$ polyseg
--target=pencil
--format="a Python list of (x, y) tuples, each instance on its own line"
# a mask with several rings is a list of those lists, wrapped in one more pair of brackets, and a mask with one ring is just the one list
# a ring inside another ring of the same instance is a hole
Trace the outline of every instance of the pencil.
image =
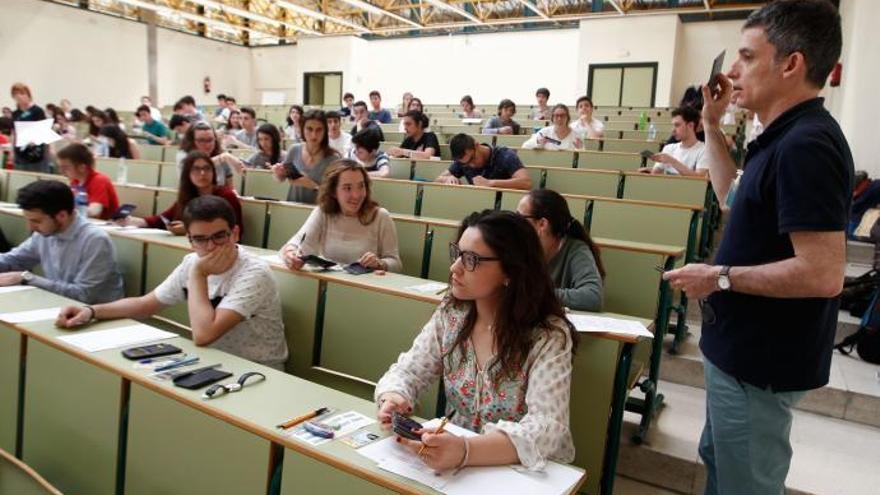
[[(455, 411), (453, 410), (448, 416), (444, 416), (441, 420), (440, 424), (438, 428), (433, 434), (441, 434), (444, 430), (445, 427), (448, 422), (454, 415)], [(423, 443), (418, 452), (418, 454), (420, 457), (426, 447)]]
[(328, 411), (328, 407), (323, 407), (316, 410), (291, 419), (281, 424), (277, 425), (277, 428), (285, 429), (290, 428), (315, 417), (322, 415)]

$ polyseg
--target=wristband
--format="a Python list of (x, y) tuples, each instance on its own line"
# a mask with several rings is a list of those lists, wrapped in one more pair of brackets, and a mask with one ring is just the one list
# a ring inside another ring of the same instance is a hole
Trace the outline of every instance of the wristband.
[(463, 439), (465, 443), (465, 452), (464, 456), (462, 460), (456, 468), (457, 471), (467, 466), (469, 458), (469, 453), (470, 449), (469, 445), (469, 441), (467, 437), (464, 437)]
[(89, 305), (83, 306), (91, 312), (91, 316), (89, 320), (87, 321), (91, 321), (96, 319), (96, 313), (95, 309), (91, 306)]

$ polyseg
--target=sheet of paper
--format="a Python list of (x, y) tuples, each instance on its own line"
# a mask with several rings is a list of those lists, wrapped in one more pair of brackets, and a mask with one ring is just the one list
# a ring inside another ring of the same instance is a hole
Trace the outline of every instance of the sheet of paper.
[(266, 261), (271, 264), (284, 265), (283, 261), (281, 259), (278, 254), (271, 254), (267, 255), (263, 255), (259, 256), (259, 258)]
[(40, 145), (43, 144), (49, 144), (62, 139), (62, 137), (53, 131), (52, 127), (54, 120), (50, 118), (39, 121), (17, 121), (14, 123), (15, 131), (15, 146), (20, 149), (24, 149), (30, 144)]
[(433, 295), (437, 295), (441, 291), (447, 289), (448, 285), (444, 283), (436, 282), (427, 282), (422, 284), (414, 285), (406, 287), (408, 289), (416, 292)]
[(145, 228), (126, 228), (121, 230), (122, 232), (130, 234), (139, 234), (160, 235), (164, 235), (169, 236), (174, 235), (169, 231), (161, 229)]
[(463, 124), (478, 124), (482, 122), (482, 118), (463, 118), (462, 121)]
[[(375, 423), (376, 420), (355, 411), (350, 411), (346, 412), (329, 414), (316, 420), (334, 429), (334, 439), (347, 435), (365, 426)], [(284, 434), (313, 446), (317, 446), (333, 440), (313, 435), (306, 430), (302, 424), (300, 424)]]
[(75, 346), (87, 352), (96, 352), (104, 350), (125, 347), (178, 337), (179, 335), (142, 324), (137, 324), (128, 326), (105, 330), (85, 331), (71, 335), (62, 336), (58, 339)]
[(15, 312), (0, 314), (0, 320), (10, 323), (26, 323), (50, 320), (55, 320), (60, 312), (61, 307), (52, 307), (52, 308)]
[(409, 451), (396, 441), (394, 435), (382, 440), (358, 449), (357, 452), (374, 461), (379, 468), (419, 482), (440, 491), (448, 482), (451, 477), (451, 472), (439, 477), (416, 455)]
[(0, 287), (0, 294), (4, 294), (9, 293), (35, 289), (35, 287), (31, 286), (17, 285), (13, 286)]
[(638, 321), (588, 315), (576, 314), (566, 314), (567, 317), (579, 332), (608, 332), (627, 335), (631, 335), (639, 337), (653, 338), (653, 334), (642, 324)]

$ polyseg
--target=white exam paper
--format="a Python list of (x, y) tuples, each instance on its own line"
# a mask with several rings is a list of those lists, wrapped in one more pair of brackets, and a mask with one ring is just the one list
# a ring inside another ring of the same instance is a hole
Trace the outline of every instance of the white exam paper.
[(17, 285), (13, 286), (0, 287), (0, 294), (29, 290), (36, 289), (32, 286)]
[(86, 331), (72, 335), (58, 337), (58, 339), (88, 352), (96, 352), (104, 350), (130, 346), (160, 340), (171, 339), (179, 335), (142, 324), (136, 324), (122, 327), (104, 330)]
[(447, 284), (438, 282), (427, 282), (421, 284), (405, 287), (408, 289), (416, 292), (435, 295), (442, 290), (447, 289)]
[(31, 144), (39, 145), (44, 144), (49, 144), (62, 139), (62, 137), (53, 131), (52, 127), (54, 120), (50, 118), (39, 121), (17, 121), (14, 123), (15, 131), (15, 146), (20, 149), (24, 149)]
[(10, 323), (27, 323), (50, 320), (55, 320), (60, 312), (61, 307), (52, 307), (54, 308), (49, 308), (0, 314), (0, 320)]
[(334, 428), (334, 439), (329, 439), (313, 435), (306, 430), (303, 424), (298, 425), (285, 435), (307, 443), (313, 446), (317, 446), (330, 441), (347, 435), (359, 429), (376, 422), (376, 420), (355, 411), (349, 411), (327, 416), (326, 419), (318, 418), (314, 420)]
[(630, 335), (640, 337), (653, 338), (653, 334), (642, 324), (638, 321), (588, 315), (576, 314), (567, 314), (566, 316), (578, 332), (607, 332), (619, 334)]

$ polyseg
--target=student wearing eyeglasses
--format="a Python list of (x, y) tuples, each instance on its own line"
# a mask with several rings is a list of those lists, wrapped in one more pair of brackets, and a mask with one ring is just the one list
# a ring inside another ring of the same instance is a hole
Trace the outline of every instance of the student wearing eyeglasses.
[(84, 326), (94, 320), (125, 318), (145, 319), (172, 305), (187, 303), (193, 342), (198, 346), (209, 346), (281, 370), (289, 354), (284, 336), (279, 292), (268, 264), (237, 246), (240, 234), (235, 214), (230, 204), (218, 196), (206, 195), (192, 200), (187, 204), (182, 217), (193, 250), (158, 287), (145, 296), (121, 299), (112, 303), (89, 306), (70, 306), (62, 308), (56, 321), (57, 327), (68, 328)]
[(331, 164), (319, 190), (318, 204), (301, 228), (280, 250), (280, 257), (289, 268), (299, 270), (305, 265), (302, 257), (306, 255), (316, 255), (342, 264), (359, 263), (367, 268), (397, 272), (402, 270), (395, 225), (388, 211), (371, 199), (371, 181), (365, 168), (353, 160), (341, 159)]
[(564, 306), (573, 310), (601, 312), (603, 297), (603, 281), (605, 274), (598, 248), (580, 222), (572, 216), (565, 200), (559, 193), (548, 189), (531, 190), (517, 205), (517, 213), (527, 219), (537, 232), (557, 295)]
[(423, 443), (427, 447), (420, 454), (427, 465), (438, 471), (474, 466), (519, 464), (538, 471), (550, 460), (571, 462), (575, 454), (569, 423), (569, 407), (572, 354), (578, 338), (554, 292), (546, 266), (543, 251), (535, 231), (526, 219), (512, 212), (487, 210), (469, 215), (461, 224), (457, 242), (451, 244), (450, 292), (415, 339), (412, 348), (402, 355), (381, 379), (375, 389), (379, 422), (389, 428), (392, 413), (411, 414), (415, 400), (429, 387), (442, 378), (446, 401), (446, 417), (455, 412), (450, 422), (481, 434), (468, 440), (445, 431), (438, 435), (427, 429), (420, 442), (399, 438), (399, 442), (417, 455)]
[(178, 189), (177, 200), (168, 208), (159, 215), (153, 215), (142, 218), (130, 216), (117, 222), (120, 224), (169, 230), (176, 235), (182, 235), (186, 233), (182, 218), (184, 210), (190, 201), (198, 197), (207, 196), (217, 196), (227, 201), (233, 209), (240, 232), (243, 230), (241, 208), (241, 204), (235, 192), (226, 187), (217, 185), (216, 168), (208, 155), (199, 151), (195, 151), (188, 154), (182, 162), (182, 169)]
[(568, 107), (562, 104), (556, 104), (548, 114), (552, 120), (552, 125), (540, 129), (536, 132), (526, 141), (522, 144), (523, 149), (568, 150), (575, 150), (583, 147), (583, 143), (580, 137), (570, 127), (570, 113)]

